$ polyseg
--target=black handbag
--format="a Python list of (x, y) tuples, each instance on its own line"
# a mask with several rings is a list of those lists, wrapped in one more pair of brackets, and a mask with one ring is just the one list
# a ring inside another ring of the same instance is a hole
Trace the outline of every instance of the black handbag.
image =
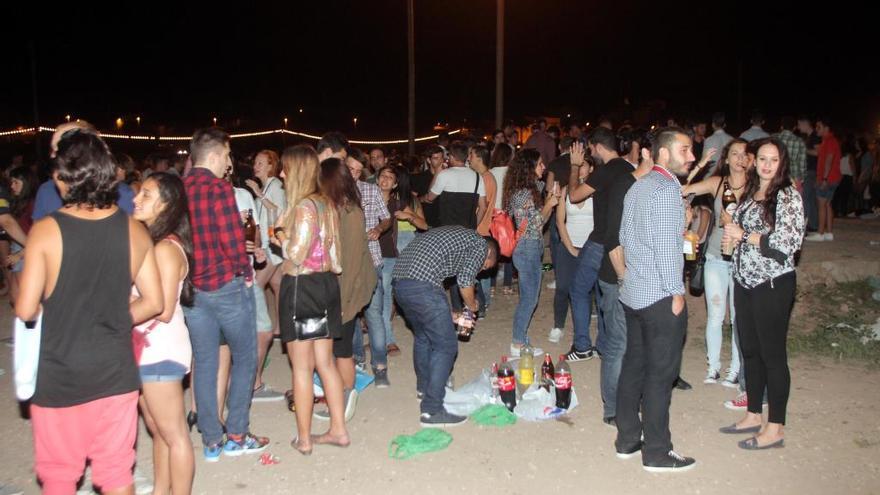
[(330, 338), (327, 310), (325, 308), (323, 316), (317, 317), (299, 317), (296, 315), (297, 309), (296, 303), (298, 288), (298, 281), (301, 275), (295, 278), (294, 298), (293, 305), (294, 313), (293, 317), (295, 340), (303, 341)]

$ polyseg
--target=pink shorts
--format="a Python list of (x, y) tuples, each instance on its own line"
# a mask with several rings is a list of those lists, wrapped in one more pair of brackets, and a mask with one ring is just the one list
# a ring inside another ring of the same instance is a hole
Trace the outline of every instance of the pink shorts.
[(36, 474), (43, 484), (43, 494), (70, 494), (76, 491), (75, 484), (83, 474), (87, 458), (91, 460), (92, 478), (93, 484), (106, 492), (134, 484), (132, 470), (135, 459), (135, 443), (137, 431), (137, 414), (138, 391), (105, 398), (70, 407), (54, 408), (31, 405), (30, 411), (33, 430)]

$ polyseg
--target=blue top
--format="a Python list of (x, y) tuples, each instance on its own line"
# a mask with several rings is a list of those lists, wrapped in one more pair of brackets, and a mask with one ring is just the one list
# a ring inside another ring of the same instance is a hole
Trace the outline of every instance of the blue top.
[[(62, 200), (52, 179), (50, 179), (40, 185), (36, 195), (32, 217), (33, 221), (35, 222), (49, 215), (63, 206)], [(133, 190), (125, 182), (120, 182), (117, 187), (119, 197), (117, 201), (117, 206), (123, 210), (129, 215), (132, 215), (134, 206), (133, 204), (134, 194)]]
[(684, 294), (683, 273), (683, 256), (684, 208), (682, 203), (680, 182), (665, 171), (661, 172), (655, 170), (632, 185), (625, 197), (620, 232), (620, 245), (624, 248), (626, 267), (626, 273), (620, 297), (622, 303), (635, 310), (642, 309), (670, 296)]

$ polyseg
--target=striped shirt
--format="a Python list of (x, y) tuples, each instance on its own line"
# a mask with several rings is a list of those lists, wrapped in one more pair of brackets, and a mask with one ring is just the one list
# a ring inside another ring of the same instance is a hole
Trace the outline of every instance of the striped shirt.
[(633, 185), (626, 195), (621, 223), (620, 244), (624, 249), (626, 264), (626, 273), (619, 301), (633, 309), (643, 309), (670, 295), (684, 295), (683, 273), (684, 263), (683, 254), (684, 211), (679, 181), (667, 171), (655, 166), (653, 171)]

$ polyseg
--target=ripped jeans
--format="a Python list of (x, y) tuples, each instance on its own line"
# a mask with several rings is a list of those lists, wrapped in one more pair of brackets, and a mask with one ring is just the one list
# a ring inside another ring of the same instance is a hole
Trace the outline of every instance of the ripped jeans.
[[(723, 339), (723, 323), (728, 307), (730, 310), (731, 328), (735, 328), (735, 312), (733, 302), (733, 288), (732, 267), (731, 263), (711, 254), (707, 253), (704, 268), (705, 294), (707, 309), (706, 341), (708, 368), (714, 371), (722, 372), (721, 351)], [(740, 371), (740, 354), (735, 331), (731, 331), (731, 357), (729, 369), (735, 372)]]

